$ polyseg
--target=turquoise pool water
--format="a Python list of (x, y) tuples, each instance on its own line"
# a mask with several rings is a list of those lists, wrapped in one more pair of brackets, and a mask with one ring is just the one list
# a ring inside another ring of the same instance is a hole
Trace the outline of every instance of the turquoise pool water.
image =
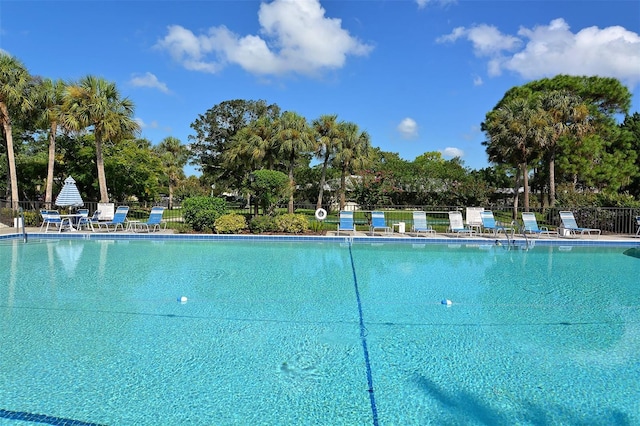
[(443, 425), (640, 424), (640, 259), (623, 255), (624, 248), (536, 247), (529, 251), (490, 246), (382, 244), (138, 241), (34, 241), (27, 243), (3, 242), (0, 246), (0, 424), (19, 424), (28, 418), (35, 424), (58, 424), (75, 419), (76, 424), (145, 425), (290, 425)]

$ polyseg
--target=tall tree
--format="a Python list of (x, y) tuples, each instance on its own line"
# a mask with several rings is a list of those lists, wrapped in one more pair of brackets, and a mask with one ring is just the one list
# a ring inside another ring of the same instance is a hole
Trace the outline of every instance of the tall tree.
[(592, 128), (589, 121), (589, 111), (588, 106), (584, 103), (580, 97), (566, 90), (554, 90), (552, 91), (546, 91), (542, 93), (541, 101), (542, 107), (548, 119), (549, 133), (544, 146), (545, 156), (548, 160), (549, 192), (549, 203), (550, 207), (554, 207), (556, 199), (555, 164), (557, 149), (557, 145), (560, 138), (567, 137), (580, 138), (588, 133)]
[(530, 162), (535, 159), (539, 148), (536, 144), (538, 140), (545, 139), (536, 133), (544, 130), (544, 118), (539, 109), (532, 107), (527, 99), (521, 98), (514, 98), (504, 103), (499, 107), (489, 112), (483, 125), (483, 129), (488, 136), (488, 140), (482, 143), (487, 147), (486, 150), (490, 161), (498, 164), (503, 163), (509, 164), (518, 170), (515, 175), (514, 196), (514, 218), (517, 218), (519, 190), (521, 178), (524, 189), (524, 210), (529, 212), (529, 184), (528, 179)]
[(317, 142), (315, 153), (315, 157), (322, 160), (322, 165), (316, 209), (320, 209), (322, 206), (324, 188), (326, 181), (327, 168), (337, 151), (341, 141), (339, 127), (337, 120), (337, 115), (322, 115), (311, 123), (316, 134)]
[(294, 212), (294, 197), (295, 187), (294, 172), (297, 160), (304, 154), (312, 151), (314, 142), (313, 133), (305, 118), (294, 112), (287, 111), (282, 114), (278, 121), (278, 129), (276, 138), (280, 147), (280, 151), (287, 160), (288, 174), (290, 183), (292, 190), (289, 200), (288, 210), (289, 214)]
[(41, 111), (41, 119), (43, 123), (48, 129), (48, 153), (47, 174), (45, 190), (45, 205), (50, 209), (53, 201), (53, 192), (54, 170), (56, 151), (56, 138), (58, 131), (58, 125), (62, 119), (63, 111), (64, 96), (66, 88), (65, 82), (61, 80), (54, 81), (50, 79), (45, 79), (39, 86), (37, 92), (38, 105)]
[(173, 208), (174, 189), (178, 186), (180, 180), (184, 178), (184, 167), (187, 163), (190, 157), (190, 153), (187, 147), (181, 144), (180, 139), (173, 137), (167, 137), (161, 141), (158, 145), (153, 148), (160, 159), (168, 180), (169, 200), (169, 209)]
[(360, 131), (356, 123), (346, 122), (339, 123), (340, 140), (341, 142), (334, 158), (334, 163), (340, 171), (339, 209), (342, 210), (346, 204), (346, 181), (347, 175), (359, 170), (363, 169), (370, 164), (371, 158), (371, 143), (369, 134), (365, 131)]
[(264, 100), (254, 101), (236, 99), (223, 102), (214, 106), (201, 115), (191, 124), (191, 128), (195, 131), (195, 135), (189, 135), (190, 147), (193, 157), (193, 164), (199, 167), (202, 171), (204, 178), (213, 181), (228, 180), (232, 182), (241, 182), (244, 176), (243, 171), (233, 169), (237, 174), (232, 176), (224, 167), (224, 163), (229, 160), (224, 158), (223, 153), (229, 149), (234, 137), (240, 130), (261, 117), (269, 117), (274, 120), (280, 115), (280, 108), (274, 104), (268, 105)]
[(27, 111), (31, 109), (33, 105), (28, 95), (28, 88), (31, 81), (31, 77), (28, 71), (22, 63), (16, 58), (0, 51), (0, 123), (2, 126), (6, 145), (8, 168), (10, 184), (10, 193), (13, 209), (17, 209), (19, 202), (18, 181), (12, 130), (12, 122), (11, 111)]
[(95, 138), (96, 150), (96, 162), (101, 202), (109, 202), (109, 195), (104, 168), (103, 146), (104, 142), (114, 142), (118, 139), (130, 137), (140, 130), (138, 123), (133, 119), (134, 109), (134, 103), (128, 98), (122, 98), (115, 84), (104, 79), (90, 75), (83, 78), (76, 84), (68, 85), (65, 100), (65, 109), (67, 113), (64, 118), (63, 127), (73, 131), (84, 131), (87, 127), (91, 127)]

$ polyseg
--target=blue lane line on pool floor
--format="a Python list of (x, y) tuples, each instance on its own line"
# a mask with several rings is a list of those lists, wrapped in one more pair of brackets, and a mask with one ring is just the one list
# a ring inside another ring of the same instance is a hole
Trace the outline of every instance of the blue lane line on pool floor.
[(39, 414), (27, 412), (7, 410), (5, 409), (0, 409), (0, 418), (35, 423), (39, 423), (57, 426), (101, 426), (100, 424), (78, 420), (48, 415)]
[(378, 426), (378, 416), (373, 384), (373, 380), (369, 355), (366, 337), (366, 328), (364, 323), (362, 307), (359, 290), (358, 283), (352, 251), (352, 245), (349, 243), (349, 253), (351, 264), (358, 309), (359, 316), (360, 336), (363, 349), (365, 362), (369, 396), (372, 412), (374, 426)]

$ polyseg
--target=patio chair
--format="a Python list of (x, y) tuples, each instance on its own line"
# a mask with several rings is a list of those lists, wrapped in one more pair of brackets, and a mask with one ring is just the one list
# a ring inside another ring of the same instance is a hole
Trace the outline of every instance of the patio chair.
[(546, 227), (539, 227), (537, 221), (535, 214), (530, 212), (522, 212), (523, 230), (523, 234), (529, 234), (533, 236), (539, 236), (544, 235), (549, 236), (553, 234), (557, 236), (557, 232), (551, 231)]
[(116, 210), (113, 220), (105, 222), (97, 222), (98, 230), (102, 230), (103, 225), (108, 233), (112, 225), (113, 231), (116, 232), (119, 226), (124, 232), (125, 228), (124, 224), (125, 224), (127, 220), (127, 215), (129, 210), (129, 206), (119, 206)]
[(416, 233), (417, 236), (421, 231), (427, 234), (431, 234), (435, 235), (435, 231), (427, 222), (426, 213), (423, 211), (413, 211), (413, 219), (412, 232)]
[[(130, 222), (134, 232), (143, 231), (149, 232), (157, 230), (160, 231), (162, 224), (163, 226), (162, 218), (165, 207), (159, 206), (154, 206), (151, 210), (148, 220), (145, 222)], [(164, 223), (164, 226), (166, 230), (166, 223)]]
[(58, 210), (41, 210), (40, 212), (43, 219), (43, 222), (40, 228), (41, 232), (44, 227), (44, 232), (48, 232), (50, 226), (52, 226), (60, 232), (64, 229), (70, 229), (71, 223), (68, 218), (62, 218)]
[(371, 220), (370, 231), (373, 236), (376, 229), (380, 229), (384, 231), (384, 233), (390, 233), (391, 229), (386, 223), (384, 212), (380, 211), (372, 211), (371, 216)]
[(473, 230), (477, 231), (481, 231), (482, 227), (482, 223), (481, 214), (485, 209), (482, 207), (466, 207), (466, 223), (467, 227)]
[(636, 223), (638, 226), (638, 230), (636, 232), (635, 237), (640, 237), (640, 216), (636, 216), (638, 217), (635, 217), (636, 221)]
[(339, 221), (337, 229), (337, 235), (340, 235), (340, 231), (348, 232), (352, 232), (355, 236), (356, 229), (352, 211), (340, 211), (339, 216)]
[(80, 230), (83, 228), (87, 229), (91, 229), (93, 233), (95, 230), (93, 225), (98, 223), (101, 212), (100, 210), (96, 210), (92, 216), (88, 218), (88, 209), (86, 216), (81, 216), (78, 221), (77, 225), (77, 229)]
[(447, 214), (449, 214), (449, 232), (458, 236), (458, 237), (462, 235), (466, 234), (473, 237), (474, 232), (472, 229), (465, 226), (463, 220), (462, 213), (458, 211), (451, 211)]
[(505, 225), (501, 223), (496, 221), (494, 217), (493, 212), (489, 210), (485, 210), (479, 213), (482, 221), (482, 233), (490, 232), (495, 237), (501, 232), (505, 232), (509, 231), (513, 233), (514, 229), (512, 226)]
[(562, 224), (562, 228), (568, 232), (568, 235), (563, 233), (560, 235), (567, 236), (577, 236), (578, 234), (582, 235), (586, 234), (590, 236), (594, 233), (596, 237), (601, 234), (601, 230), (594, 228), (583, 228), (578, 226), (575, 218), (573, 212), (569, 211), (560, 211), (559, 213)]

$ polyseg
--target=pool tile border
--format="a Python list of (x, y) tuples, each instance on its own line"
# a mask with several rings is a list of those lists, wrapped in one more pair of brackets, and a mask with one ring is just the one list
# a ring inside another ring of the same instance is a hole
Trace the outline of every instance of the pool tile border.
[[(28, 233), (27, 238), (48, 239), (94, 240), (143, 240), (166, 241), (203, 241), (228, 242), (232, 241), (275, 242), (350, 242), (356, 244), (378, 244), (383, 243), (443, 245), (459, 244), (470, 245), (494, 245), (498, 241), (501, 245), (508, 242), (504, 239), (453, 238), (431, 237), (409, 237), (341, 236), (278, 235), (259, 235), (187, 234), (148, 234), (126, 233), (41, 233)], [(629, 240), (575, 239), (531, 239), (527, 240), (519, 238), (512, 241), (517, 247), (527, 247), (527, 242), (532, 246), (604, 246), (635, 247), (640, 246), (640, 240)], [(0, 235), (0, 240), (22, 239), (24, 235), (16, 233)]]

